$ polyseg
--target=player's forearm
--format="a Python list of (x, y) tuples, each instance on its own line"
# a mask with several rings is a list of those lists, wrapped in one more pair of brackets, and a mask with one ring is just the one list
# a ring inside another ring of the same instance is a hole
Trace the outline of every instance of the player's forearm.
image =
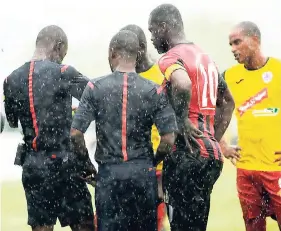
[(219, 142), (222, 152), (223, 153), (225, 153), (228, 147), (228, 145), (225, 139), (224, 138), (223, 136)]
[(230, 123), (232, 116), (234, 108), (234, 105), (230, 105), (226, 106), (218, 107), (216, 108), (215, 123), (215, 137), (217, 141), (220, 141), (227, 129)]
[(188, 119), (189, 111), (189, 107), (191, 96), (191, 91), (188, 89), (174, 88), (173, 91), (173, 108), (174, 108), (178, 124), (178, 126), (180, 129), (184, 127), (187, 133), (190, 130), (191, 124), (190, 120)]
[(165, 157), (167, 155), (171, 154), (172, 150), (172, 148), (174, 144), (176, 138), (176, 134), (175, 133), (171, 133), (166, 135), (165, 135), (161, 137), (161, 140), (156, 153), (155, 158), (155, 165), (159, 164)]

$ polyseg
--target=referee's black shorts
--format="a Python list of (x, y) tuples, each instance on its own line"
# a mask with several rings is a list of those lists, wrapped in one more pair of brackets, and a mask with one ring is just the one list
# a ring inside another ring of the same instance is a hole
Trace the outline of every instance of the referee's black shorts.
[(48, 226), (55, 225), (58, 217), (62, 227), (67, 226), (73, 226), (82, 224), (94, 228), (93, 219), (93, 210), (91, 196), (86, 184), (83, 180), (78, 177), (75, 159), (72, 153), (68, 152), (54, 152), (50, 153), (44, 152), (28, 152), (25, 161), (23, 165), (22, 180), (27, 202), (28, 214), (28, 224), (33, 227), (40, 226)]
[(168, 204), (173, 208), (171, 214), (169, 212), (171, 224), (171, 231), (181, 231), (185, 230), (196, 231), (204, 231), (206, 230), (210, 206), (210, 196), (214, 185), (221, 173), (223, 164), (220, 160), (204, 158), (199, 155), (191, 155), (181, 151), (177, 151), (163, 162), (163, 182), (164, 192), (168, 201)]
[(142, 161), (137, 161), (133, 163), (127, 162), (119, 164), (111, 164), (99, 165), (99, 169), (97, 177), (97, 182), (95, 192), (95, 200), (97, 220), (97, 230), (100, 231), (145, 231), (157, 231), (157, 200), (158, 196), (157, 189), (157, 183), (156, 172), (152, 165)]

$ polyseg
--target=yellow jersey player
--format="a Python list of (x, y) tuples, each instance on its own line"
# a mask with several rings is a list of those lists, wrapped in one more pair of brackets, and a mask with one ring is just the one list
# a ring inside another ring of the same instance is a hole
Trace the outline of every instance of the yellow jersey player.
[[(155, 64), (148, 58), (147, 49), (147, 42), (146, 37), (143, 30), (139, 26), (135, 25), (128, 25), (120, 30), (128, 30), (134, 32), (138, 37), (140, 45), (140, 49), (137, 62), (136, 71), (141, 76), (151, 81), (161, 85), (164, 79), (164, 78), (157, 64)], [(162, 178), (162, 170), (163, 162), (157, 165), (157, 169), (158, 183), (158, 189), (160, 201), (161, 201), (158, 206), (158, 230), (168, 230), (169, 228), (168, 220), (165, 205), (163, 201)], [(160, 142), (160, 138), (159, 134), (155, 125), (153, 125), (151, 139), (153, 147), (154, 152), (155, 154)]]
[(266, 216), (271, 216), (276, 219), (281, 231), (281, 167), (276, 160), (276, 155), (281, 148), (281, 61), (275, 58), (264, 56), (261, 51), (261, 34), (258, 26), (251, 22), (241, 22), (233, 28), (229, 36), (229, 42), (236, 61), (239, 63), (224, 72), (224, 77), (233, 96), (236, 105), (235, 112), (237, 120), (238, 130), (238, 145), (241, 150), (221, 145), (226, 157), (236, 158), (237, 174), (237, 188), (246, 228), (247, 231), (266, 231)]

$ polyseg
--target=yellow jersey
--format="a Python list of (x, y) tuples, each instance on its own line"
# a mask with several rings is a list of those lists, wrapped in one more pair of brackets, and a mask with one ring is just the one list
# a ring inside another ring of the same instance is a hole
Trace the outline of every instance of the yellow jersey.
[(237, 163), (237, 168), (249, 170), (270, 171), (281, 171), (281, 166), (273, 162), (276, 158), (274, 152), (281, 149), (281, 69), (281, 61), (274, 58), (269, 58), (267, 62), (262, 68), (255, 70), (247, 70), (241, 63), (225, 71), (225, 79), (232, 94), (235, 102), (235, 115), (237, 119), (238, 133), (238, 144), (241, 148), (241, 158)]
[[(159, 85), (161, 85), (164, 79), (164, 78), (158, 66), (158, 65), (155, 64), (148, 70), (144, 72), (140, 73), (140, 76), (149, 80)], [(152, 128), (151, 137), (151, 141), (153, 145), (153, 149), (155, 153), (156, 152), (160, 142), (160, 136), (157, 129), (155, 125), (153, 125)], [(157, 170), (162, 170), (163, 163), (162, 162), (157, 166)]]

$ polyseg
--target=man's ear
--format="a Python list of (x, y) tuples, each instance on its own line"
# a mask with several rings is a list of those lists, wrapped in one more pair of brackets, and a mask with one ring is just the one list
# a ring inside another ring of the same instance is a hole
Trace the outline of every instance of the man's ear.
[(58, 52), (62, 49), (63, 43), (60, 41), (53, 44), (53, 50)]
[(168, 30), (168, 27), (166, 23), (165, 22), (161, 22), (160, 25), (160, 30), (163, 34), (164, 33)]

